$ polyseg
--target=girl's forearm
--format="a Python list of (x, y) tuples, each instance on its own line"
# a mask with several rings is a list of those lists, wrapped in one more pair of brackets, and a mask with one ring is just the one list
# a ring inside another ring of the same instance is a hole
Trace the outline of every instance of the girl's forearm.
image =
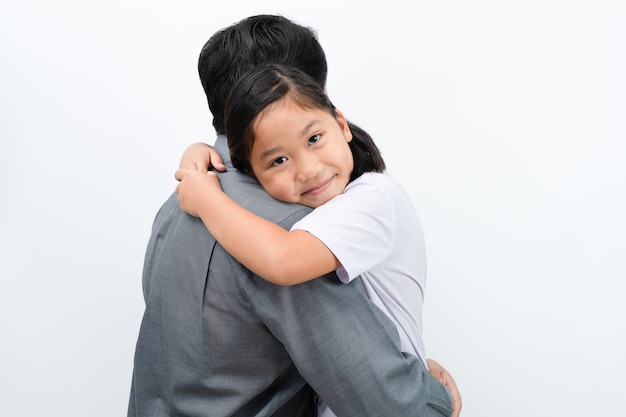
[(200, 217), (209, 231), (222, 246), (236, 259), (253, 272), (271, 282), (281, 285), (293, 285), (310, 280), (334, 270), (339, 266), (337, 260), (327, 247), (313, 235), (299, 230), (290, 232), (275, 224), (241, 207), (223, 192), (211, 194), (199, 212)]

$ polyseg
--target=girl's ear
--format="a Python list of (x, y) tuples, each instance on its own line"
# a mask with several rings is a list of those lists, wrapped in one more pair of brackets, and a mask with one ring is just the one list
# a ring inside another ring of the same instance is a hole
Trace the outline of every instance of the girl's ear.
[(350, 142), (352, 140), (353, 136), (348, 124), (347, 120), (343, 114), (339, 109), (335, 109), (337, 116), (336, 118), (346, 140), (346, 142)]

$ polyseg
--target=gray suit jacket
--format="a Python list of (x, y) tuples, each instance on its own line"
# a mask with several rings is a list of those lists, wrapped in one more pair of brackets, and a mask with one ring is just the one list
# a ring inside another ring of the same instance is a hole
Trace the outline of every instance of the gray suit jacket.
[[(137, 342), (128, 416), (146, 417), (167, 416), (286, 416), (314, 416), (313, 390), (317, 391), (338, 416), (378, 417), (387, 416), (450, 416), (452, 404), (447, 390), (430, 375), (416, 358), (400, 353), (398, 333), (386, 316), (370, 303), (358, 278), (352, 284), (341, 284), (334, 274), (292, 287), (276, 286), (254, 275), (227, 254), (208, 232), (200, 220), (181, 211), (175, 193), (162, 206), (156, 217), (145, 260), (143, 280), (146, 307)], [(221, 187), (238, 203), (264, 217), (287, 228), (309, 212), (310, 208), (282, 203), (270, 198), (253, 179), (237, 172), (230, 164), (225, 137), (219, 136), (215, 147), (224, 157), (229, 171), (220, 175)]]

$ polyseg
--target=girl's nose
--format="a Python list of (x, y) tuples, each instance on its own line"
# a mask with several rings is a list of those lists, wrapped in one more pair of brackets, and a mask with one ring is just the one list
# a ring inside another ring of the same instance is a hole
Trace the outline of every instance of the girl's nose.
[(304, 157), (306, 158), (301, 158), (298, 164), (297, 181), (303, 182), (316, 177), (319, 171), (319, 161), (314, 157)]

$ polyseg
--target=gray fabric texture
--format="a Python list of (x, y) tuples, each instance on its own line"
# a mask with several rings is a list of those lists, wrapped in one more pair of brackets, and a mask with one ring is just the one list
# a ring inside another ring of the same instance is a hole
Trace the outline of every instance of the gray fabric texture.
[[(447, 390), (432, 377), (415, 357), (400, 353), (398, 334), (390, 320), (368, 300), (359, 279), (343, 285), (334, 274), (291, 287), (276, 286), (254, 275), (226, 253), (208, 232), (200, 220), (181, 211), (175, 193), (162, 206), (156, 217), (145, 257), (143, 284), (146, 307), (137, 343), (128, 413), (129, 417), (191, 416), (269, 416), (284, 417), (314, 416), (313, 389), (325, 400), (338, 416), (378, 417), (385, 416), (449, 416), (453, 407)], [(279, 202), (269, 197), (253, 179), (238, 172), (230, 165), (224, 137), (219, 137), (216, 146), (227, 163), (228, 171), (219, 175), (223, 189), (242, 206), (288, 229), (291, 225), (309, 212), (309, 208)]]

